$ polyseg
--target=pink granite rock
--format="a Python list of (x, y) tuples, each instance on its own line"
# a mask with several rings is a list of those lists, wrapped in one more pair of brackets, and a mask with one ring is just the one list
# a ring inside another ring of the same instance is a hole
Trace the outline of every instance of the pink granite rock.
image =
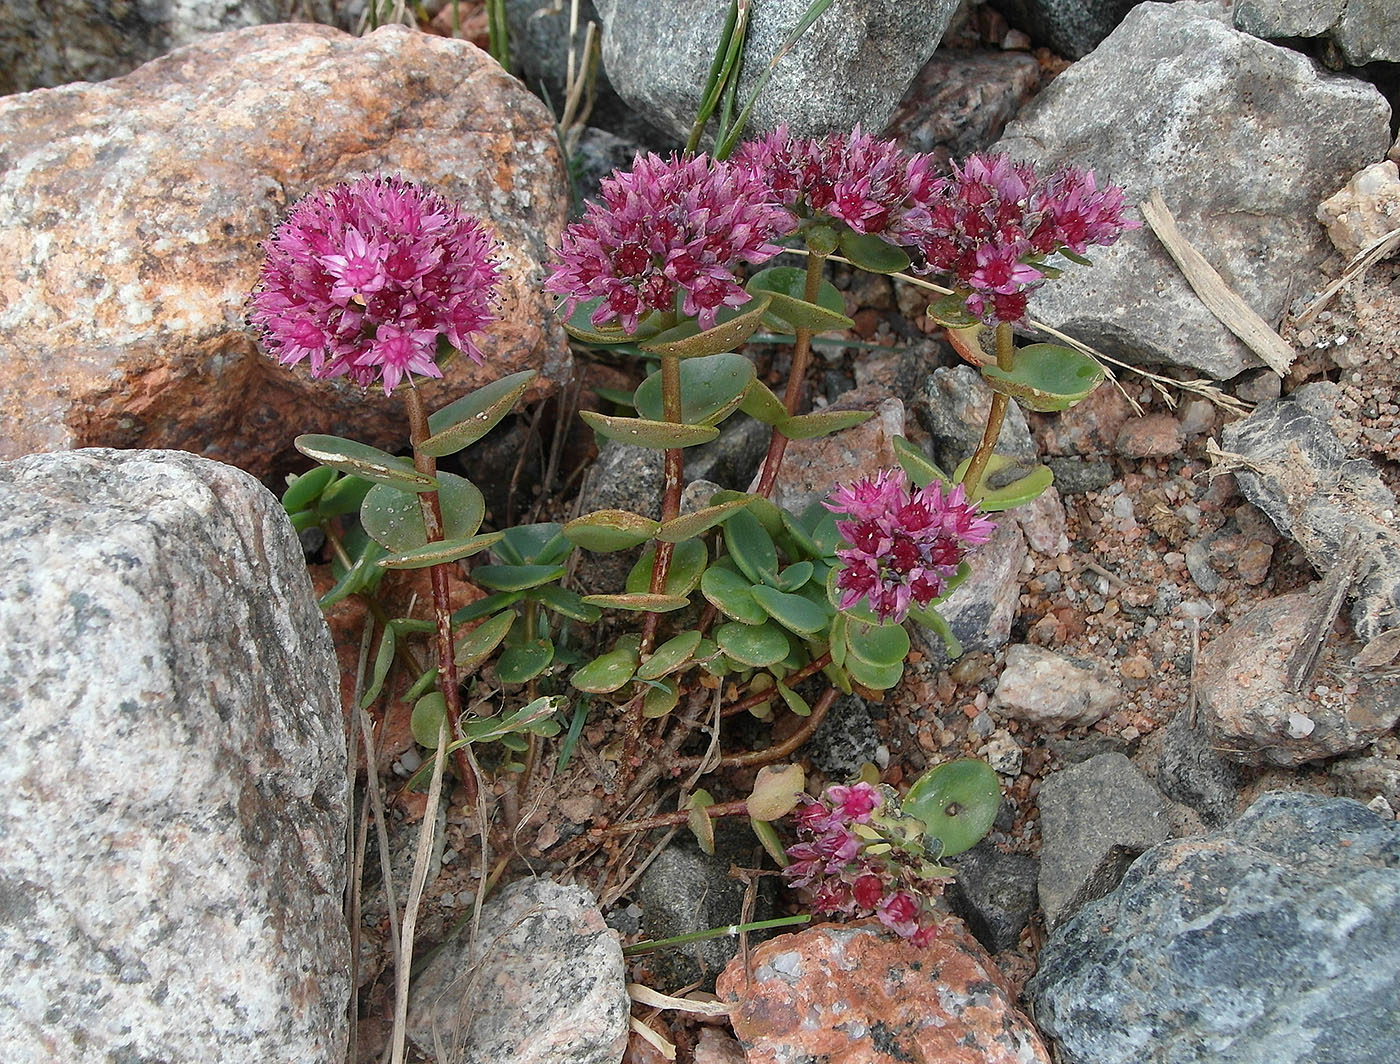
[(942, 1064), (1049, 1064), (1049, 1057), (1030, 1021), (1017, 1010), (1004, 976), (959, 921), (950, 917), (932, 945), (920, 949), (888, 933), (874, 919), (845, 925), (822, 925), (767, 941), (751, 952), (749, 974), (744, 971), (742, 956), (734, 959), (717, 982), (719, 998), (737, 1004), (730, 1016), (736, 1034), (748, 1052), (748, 1064), (797, 1064), (817, 1060), (827, 1064), (891, 1064), (914, 1061)]
[(245, 301), (261, 260), (259, 244), (294, 201), (333, 182), (380, 169), (430, 184), (481, 218), (499, 236), (505, 276), (498, 321), (482, 344), (489, 361), (482, 368), (460, 358), (425, 392), (431, 409), (497, 376), (530, 367), (541, 371), (540, 391), (567, 377), (571, 364), (562, 333), (540, 288), (543, 260), (566, 220), (567, 193), (550, 117), (543, 105), (475, 46), (390, 26), (360, 39), (324, 26), (272, 25), (220, 34), (172, 53), (112, 82), (68, 85), (0, 100), (0, 457), (94, 445), (187, 449), (264, 474), (277, 467), (298, 432), (329, 432), (395, 447), (405, 442), (401, 402), (338, 382), (311, 381), (304, 368), (281, 368), (260, 353), (244, 329)]

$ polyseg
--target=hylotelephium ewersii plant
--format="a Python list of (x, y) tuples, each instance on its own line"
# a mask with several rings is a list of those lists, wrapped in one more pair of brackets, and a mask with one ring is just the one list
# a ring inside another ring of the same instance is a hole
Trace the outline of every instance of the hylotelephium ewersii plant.
[[(653, 357), (660, 367), (635, 390), (632, 415), (581, 414), (600, 436), (665, 452), (659, 518), (614, 509), (481, 535), (481, 492), (434, 464), (485, 434), (523, 395), (531, 374), (509, 376), (427, 415), (414, 375), (435, 377), (454, 350), (482, 360), (472, 340), (487, 325), (498, 271), (484, 230), (435, 193), (396, 178), (368, 177), (303, 201), (271, 239), (251, 319), (280, 360), (405, 395), (413, 460), (329, 436), (299, 437), (297, 446), (327, 467), (293, 482), (285, 501), (299, 528), (318, 523), (332, 534), (342, 579), (331, 597), (370, 592), (385, 569), (432, 566), (436, 662), (413, 685), (415, 736), (432, 748), (445, 736), (460, 780), (474, 793), (478, 771), (467, 744), (498, 740), (527, 788), (541, 738), (556, 735), (572, 702), (572, 733), (601, 702), (621, 714), (623, 789), (702, 769), (766, 766), (750, 798), (717, 806), (703, 789), (681, 797), (678, 813), (595, 829), (587, 838), (687, 820), (706, 843), (717, 815), (745, 814), (792, 882), (811, 891), (815, 911), (872, 915), (916, 943), (932, 935), (927, 900), (948, 872), (937, 860), (970, 847), (991, 827), (1000, 791), (989, 767), (967, 759), (932, 768), (903, 796), (870, 780), (830, 787), (819, 800), (806, 797), (800, 768), (772, 769), (808, 737), (840, 691), (874, 695), (898, 684), (910, 649), (906, 620), (928, 626), (961, 652), (936, 607), (970, 572), (965, 556), (993, 534), (990, 513), (1033, 499), (1051, 482), (1047, 469), (1001, 484), (992, 451), (1012, 397), (1036, 409), (1063, 409), (1088, 394), (1104, 374), (1087, 356), (1049, 343), (1015, 349), (1012, 326), (1025, 321), (1028, 292), (1058, 274), (1051, 260), (1081, 263), (1089, 246), (1111, 244), (1126, 228), (1121, 191), (1067, 166), (1044, 178), (1002, 156), (972, 156), (942, 177), (931, 160), (859, 131), (813, 139), (779, 130), (724, 159), (646, 155), (603, 181), (599, 200), (566, 232), (545, 288), (560, 297), (569, 331), (581, 345)], [(915, 447), (899, 440), (900, 469), (874, 469), (798, 515), (771, 502), (789, 441), (839, 432), (870, 415), (851, 411), (803, 412), (803, 389), (814, 333), (851, 327), (838, 292), (824, 278), (825, 261), (837, 255), (859, 268), (947, 277), (952, 293), (929, 309), (995, 392), (985, 434), (972, 458), (951, 473), (938, 469)], [(736, 412), (771, 425), (771, 444), (751, 492), (719, 492), (698, 510), (681, 513), (685, 448), (712, 440)], [(680, 738), (698, 726), (746, 711), (767, 720), (777, 704), (806, 719), (792, 738), (760, 751), (680, 757)], [(559, 585), (574, 547), (596, 552), (645, 547), (620, 592), (581, 596)], [(495, 678), (521, 705), (486, 720), (463, 714), (457, 668), (477, 668), (497, 650)], [(740, 348), (761, 328), (792, 334), (794, 355), (782, 399), (767, 387)], [(486, 548), (494, 557), (470, 576), (491, 594), (454, 615), (447, 603), (449, 569)], [(606, 609), (637, 616), (637, 628), (580, 658), (573, 624), (595, 625)], [(367, 701), (378, 696), (401, 640), (425, 624), (388, 618)], [(770, 822), (795, 810), (799, 841), (785, 850)], [(765, 265), (785, 250), (806, 255), (806, 267)], [(359, 528), (338, 534), (339, 517), (358, 510)], [(804, 681), (826, 681), (814, 701)]]

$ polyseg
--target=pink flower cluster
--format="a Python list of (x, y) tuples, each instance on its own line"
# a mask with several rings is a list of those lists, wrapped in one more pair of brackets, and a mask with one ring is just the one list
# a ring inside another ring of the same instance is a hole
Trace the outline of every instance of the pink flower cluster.
[(701, 328), (713, 327), (720, 307), (743, 305), (750, 297), (734, 278), (739, 262), (761, 263), (781, 250), (772, 240), (783, 232), (787, 217), (764, 184), (746, 169), (701, 155), (688, 159), (638, 154), (630, 171), (618, 171), (601, 183), (600, 202), (590, 202), (584, 220), (567, 227), (556, 263), (544, 285), (547, 291), (564, 296), (565, 312), (571, 314), (578, 302), (602, 297), (590, 320), (597, 326), (619, 321), (624, 333), (635, 334), (640, 319), (651, 311), (672, 312), (679, 292), (684, 315), (698, 318)]
[(252, 300), (250, 322), (261, 331), (265, 346), (285, 365), (308, 359), (313, 377), (347, 376), (364, 388), (381, 379), (386, 395), (409, 373), (442, 377), (436, 361), (440, 337), (479, 363), (484, 359), (471, 338), (492, 320), (490, 303), (500, 272), (492, 256), (494, 242), (478, 222), (435, 191), (397, 177), (375, 175), (339, 185), (302, 199), (265, 243), (266, 256)]
[(842, 595), (840, 606), (846, 610), (864, 598), (880, 621), (903, 622), (913, 603), (922, 608), (939, 595), (969, 549), (989, 540), (996, 524), (978, 515), (977, 504), (967, 502), (961, 484), (946, 492), (938, 481), (911, 493), (903, 472), (892, 468), (835, 489), (824, 506), (849, 518), (835, 522), (838, 531), (850, 546), (836, 550), (844, 565), (836, 580)]
[(754, 172), (793, 214), (792, 229), (805, 220), (841, 222), (857, 233), (874, 235), (898, 246), (917, 246), (930, 227), (929, 207), (942, 181), (934, 173), (932, 156), (907, 154), (892, 141), (880, 140), (862, 132), (858, 125), (851, 134), (832, 134), (822, 138), (797, 138), (784, 125), (760, 140), (745, 143), (737, 149), (733, 160)]
[[(892, 791), (889, 802), (874, 786), (863, 782), (848, 786), (829, 786), (821, 799), (806, 798), (794, 814), (799, 840), (785, 851), (792, 860), (783, 873), (794, 886), (808, 890), (812, 909), (816, 914), (873, 915), (894, 932), (920, 946), (928, 945), (936, 935), (936, 926), (926, 899), (939, 888), (929, 877), (928, 861), (898, 845), (891, 845), (877, 828), (882, 807), (894, 806)], [(857, 828), (875, 823), (877, 830), (861, 832)], [(897, 809), (883, 809), (897, 817)]]
[(1081, 257), (1090, 245), (1112, 245), (1124, 231), (1139, 227), (1124, 216), (1123, 189), (1111, 185), (1099, 190), (1093, 172), (1065, 165), (1042, 180), (1029, 165), (1013, 163), (1006, 155), (972, 155), (955, 167), (951, 178), (942, 180), (930, 208), (931, 224), (917, 247), (925, 260), (924, 271), (952, 275), (968, 311), (988, 323), (1020, 321), (1026, 314), (1029, 292), (1046, 280), (1045, 258), (1063, 250)]

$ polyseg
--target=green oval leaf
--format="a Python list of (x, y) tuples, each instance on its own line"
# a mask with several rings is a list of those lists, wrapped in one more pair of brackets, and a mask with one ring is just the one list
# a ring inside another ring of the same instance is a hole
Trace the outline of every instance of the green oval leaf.
[(471, 580), (480, 586), (503, 592), (522, 591), (550, 583), (561, 578), (566, 571), (564, 566), (530, 565), (517, 566), (509, 565), (488, 565), (475, 567), (471, 572)]
[[(360, 509), (361, 524), (370, 535), (390, 552), (405, 552), (426, 546), (427, 538), (418, 497), (384, 484), (376, 484), (366, 495)], [(438, 475), (438, 497), (443, 519), (443, 537), (445, 541), (464, 540), (476, 534), (485, 513), (484, 497), (470, 480), (448, 473)]]
[(753, 586), (751, 593), (754, 600), (768, 615), (788, 629), (802, 635), (811, 635), (826, 628), (832, 615), (823, 610), (819, 606), (803, 596), (785, 593), (764, 585)]
[(911, 264), (909, 256), (900, 248), (873, 234), (861, 234), (848, 229), (841, 232), (838, 243), (843, 255), (859, 268), (876, 273), (888, 274), (907, 271)]
[(746, 810), (750, 817), (760, 821), (773, 821), (789, 813), (797, 804), (804, 792), (806, 783), (804, 770), (798, 764), (779, 766), (765, 766), (759, 769), (752, 791), (746, 802)]
[(664, 717), (679, 703), (679, 689), (674, 680), (661, 680), (648, 687), (643, 699), (642, 713), (644, 718), (653, 719)]
[(769, 615), (758, 604), (752, 594), (754, 586), (749, 580), (727, 569), (710, 566), (702, 577), (700, 587), (703, 595), (714, 607), (733, 620), (752, 625), (762, 624)]
[(709, 806), (714, 804), (714, 800), (707, 791), (700, 789), (692, 794), (685, 807), (689, 811), (688, 824), (703, 851), (712, 856), (715, 852), (715, 843), (713, 823), (706, 811)]
[(993, 390), (1012, 397), (1033, 411), (1046, 412), (1063, 410), (1083, 399), (1101, 383), (1105, 375), (1103, 368), (1092, 358), (1070, 348), (1041, 342), (1016, 351), (1014, 369), (1008, 372), (993, 365), (981, 367), (982, 375)]
[(332, 517), (358, 511), (366, 495), (375, 485), (362, 477), (354, 476), (343, 476), (322, 493), (315, 512), (322, 517)]
[(502, 540), (494, 552), (498, 560), (507, 564), (558, 564), (564, 561), (572, 549), (572, 545), (562, 534), (562, 526), (556, 522), (543, 522), (527, 525), (513, 526), (504, 530)]
[(735, 499), (688, 513), (661, 524), (654, 537), (665, 542), (677, 543), (697, 537), (724, 520), (732, 513), (749, 505), (750, 499)]
[(851, 328), (855, 324), (844, 312), (844, 300), (840, 292), (829, 282), (824, 280), (820, 283), (816, 305), (804, 299), (806, 279), (806, 269), (790, 266), (778, 266), (761, 270), (751, 278), (745, 287), (753, 294), (764, 292), (771, 294), (771, 305), (766, 319), (776, 327), (807, 328), (814, 332)]
[(413, 550), (389, 555), (379, 560), (377, 565), (389, 569), (414, 569), (453, 562), (477, 553), (499, 541), (502, 533), (496, 532), (473, 536), (465, 539), (435, 542)]
[[(1053, 482), (1053, 473), (1049, 467), (1042, 465), (1036, 465), (1029, 474), (1003, 486), (984, 491), (978, 503), (982, 510), (990, 512), (1003, 511), (1032, 501), (1045, 491)], [(987, 484), (984, 473), (983, 485)]]
[(899, 623), (871, 624), (853, 620), (847, 627), (848, 652), (869, 665), (887, 667), (902, 664), (907, 657), (910, 649), (910, 641), (906, 630)]
[(784, 403), (762, 381), (755, 379), (748, 385), (739, 408), (749, 416), (765, 424), (776, 425), (788, 417)]
[(586, 344), (607, 346), (633, 343), (638, 340), (654, 337), (657, 333), (651, 315), (641, 320), (636, 334), (627, 334), (619, 327), (610, 325), (598, 326), (592, 323), (591, 316), (606, 298), (600, 296), (578, 304), (571, 315), (562, 324), (568, 334)]
[(531, 597), (536, 598), (552, 611), (561, 615), (586, 624), (596, 623), (601, 617), (601, 612), (598, 607), (585, 603), (579, 593), (551, 584), (545, 584), (531, 591)]
[(966, 297), (951, 293), (930, 303), (927, 308), (927, 313), (930, 318), (949, 329), (968, 329), (982, 324), (980, 317), (970, 313), (966, 306)]
[(811, 561), (804, 560), (788, 566), (782, 570), (773, 586), (779, 591), (790, 592), (795, 592), (804, 586), (813, 576), (815, 569)]
[(537, 374), (533, 369), (512, 374), (475, 390), (429, 416), (429, 428), (432, 434), (418, 445), (418, 450), (431, 456), (441, 457), (455, 453), (483, 437), (512, 409)]
[(923, 488), (937, 479), (946, 486), (950, 486), (950, 480), (934, 463), (929, 460), (917, 446), (901, 436), (895, 436), (892, 441), (895, 454), (900, 466), (917, 488)]
[(930, 769), (915, 781), (902, 803), (902, 811), (925, 823), (927, 834), (943, 842), (942, 856), (952, 856), (970, 849), (990, 830), (997, 814), (1001, 798), (1000, 788), (995, 772), (984, 762), (971, 758), (955, 760)]
[(495, 613), (521, 600), (524, 596), (523, 592), (492, 594), (469, 604), (453, 613), (451, 622), (454, 627)]
[(512, 684), (524, 683), (539, 676), (553, 661), (555, 654), (553, 643), (546, 639), (539, 639), (530, 643), (517, 646), (508, 646), (502, 653), (497, 662), (497, 674), (501, 682)]
[(516, 619), (514, 612), (503, 612), (492, 617), (466, 633), (456, 641), (454, 649), (454, 661), (460, 667), (466, 669), (474, 667), (487, 658), (507, 635)]
[[(693, 538), (674, 545), (664, 584), (663, 593), (668, 596), (685, 597), (700, 583), (708, 558), (708, 553), (703, 542)], [(649, 591), (655, 556), (655, 548), (650, 548), (644, 552), (627, 576), (625, 588), (628, 593), (641, 593)]]
[(777, 430), (790, 439), (797, 440), (821, 437), (859, 425), (874, 416), (874, 411), (840, 410), (842, 411), (824, 410), (786, 418), (777, 424)]
[(782, 661), (791, 650), (788, 635), (779, 627), (771, 623), (752, 625), (735, 622), (729, 622), (718, 627), (715, 632), (716, 641), (725, 654), (735, 661), (753, 667), (763, 667)]
[(433, 488), (437, 483), (432, 476), (415, 470), (411, 459), (394, 456), (372, 446), (332, 435), (316, 434), (302, 434), (294, 440), (295, 447), (303, 454), (324, 465), (377, 483), (399, 488), (404, 491), (419, 492)]
[(282, 497), (282, 504), (286, 513), (293, 514), (310, 507), (319, 499), (323, 491), (330, 486), (337, 476), (337, 471), (330, 466), (320, 466), (292, 479)]
[[(755, 377), (754, 365), (748, 358), (730, 352), (688, 359), (679, 364), (682, 402), (681, 421), (691, 425), (716, 425), (738, 408), (749, 384)], [(658, 372), (648, 376), (636, 390), (634, 397), (635, 408), (641, 417), (659, 422), (665, 420), (661, 382), (662, 374)]]
[(619, 510), (601, 510), (576, 518), (563, 526), (563, 534), (571, 542), (585, 549), (597, 552), (610, 552), (630, 548), (655, 537), (661, 526), (659, 522), (641, 515)]
[(748, 509), (742, 509), (727, 519), (723, 523), (725, 543), (730, 555), (743, 573), (755, 584), (767, 583), (776, 580), (778, 561), (776, 547), (771, 537), (758, 518)]
[(722, 312), (717, 318), (718, 323), (712, 328), (682, 339), (666, 340), (665, 334), (640, 345), (643, 351), (665, 357), (692, 358), (732, 351), (747, 340), (759, 327), (770, 303), (770, 299), (766, 294), (752, 298), (729, 316)]
[(571, 685), (579, 690), (596, 694), (610, 693), (619, 689), (629, 682), (635, 674), (638, 660), (637, 652), (632, 648), (621, 647), (604, 653), (576, 670), (570, 678)]
[(902, 677), (904, 667), (902, 662), (895, 665), (872, 665), (848, 653), (844, 663), (845, 668), (852, 678), (865, 687), (876, 691), (892, 689)]
[[(429, 749), (436, 750), (446, 714), (446, 700), (441, 692), (434, 691), (423, 696), (415, 703), (411, 717), (411, 730), (415, 740), (419, 745)], [(453, 739), (449, 728), (447, 734), (447, 741)]]
[(584, 596), (583, 601), (604, 608), (620, 609), (637, 612), (670, 612), (689, 605), (689, 598), (662, 594), (656, 595), (649, 593), (631, 593), (629, 594), (605, 594)]
[(684, 665), (688, 662), (699, 645), (702, 637), (698, 630), (689, 630), (679, 634), (668, 640), (656, 649), (645, 662), (638, 667), (636, 675), (641, 680), (655, 680)]
[(584, 410), (579, 412), (579, 417), (602, 436), (632, 445), (661, 450), (694, 446), (709, 442), (718, 436), (718, 428), (705, 425), (690, 425), (638, 418), (614, 417)]

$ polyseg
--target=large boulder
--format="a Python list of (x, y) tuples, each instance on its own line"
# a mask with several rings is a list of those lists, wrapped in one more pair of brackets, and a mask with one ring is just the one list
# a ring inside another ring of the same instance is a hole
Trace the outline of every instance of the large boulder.
[(473, 45), (392, 26), (358, 39), (326, 26), (276, 25), (223, 33), (154, 61), (125, 77), (98, 85), (80, 84), (0, 99), (0, 457), (92, 445), (177, 448), (203, 453), (262, 475), (274, 467), (299, 432), (328, 432), (399, 447), (407, 436), (401, 400), (309, 377), (304, 367), (281, 368), (259, 352), (244, 327), (245, 303), (261, 262), (260, 243), (294, 201), (338, 180), (383, 170), (431, 184), (485, 221), (500, 239), (504, 274), (500, 315), (483, 344), (485, 367), (460, 358), (424, 392), (430, 406), (441, 405), (470, 388), (522, 368), (540, 369), (544, 387), (569, 373), (568, 350), (541, 285), (544, 259), (566, 220), (567, 193), (550, 117), (542, 105)]
[(1378, 61), (1400, 62), (1400, 8), (1390, 0), (1237, 0), (1233, 8), (1234, 25), (1242, 31), (1270, 40), (1295, 40), (1301, 38), (1324, 38), (1339, 51), (1346, 64), (1359, 66)]
[[(914, 4), (888, 0), (844, 0), (819, 18), (777, 65), (757, 101), (747, 133), (758, 136), (786, 122), (795, 133), (805, 136), (850, 130), (857, 122), (874, 134), (884, 130), (906, 89), (935, 50), (957, 7), (956, 0), (935, 0)], [(683, 143), (691, 130), (730, 3), (723, 0), (598, 0), (597, 7), (604, 24), (602, 54), (607, 73), (619, 95), (656, 127)], [(752, 5), (738, 100), (745, 102), (783, 43), (810, 6), (810, 0), (772, 0)]]
[[(1373, 85), (1321, 73), (1306, 57), (1231, 29), (1195, 4), (1140, 4), (1096, 50), (1064, 73), (1011, 123), (995, 148), (1048, 169), (1067, 162), (1087, 167), (1126, 189), (1128, 203), (1140, 203), (1159, 188), (1183, 232), (1235, 291), (1266, 320), (1278, 320), (1296, 291), (1297, 279), (1318, 267), (1331, 248), (1313, 215), (1317, 205), (1359, 169), (1383, 157), (1389, 142), (1389, 106)], [(1261, 362), (1208, 311), (1150, 229), (1145, 227), (1092, 254), (1093, 268), (1073, 267), (1032, 296), (1030, 315), (1121, 358), (1191, 367), (1223, 380)]]
[(341, 906), (345, 882), (346, 760), (335, 659), (295, 535), (275, 499), (246, 473), (187, 453), (90, 450), (0, 463), (0, 540), (6, 544), (7, 574), (0, 587), (0, 802), (0, 1044), (7, 1062), (211, 1061), (252, 1064), (275, 1060), (340, 1064), (346, 1051), (351, 949)]

